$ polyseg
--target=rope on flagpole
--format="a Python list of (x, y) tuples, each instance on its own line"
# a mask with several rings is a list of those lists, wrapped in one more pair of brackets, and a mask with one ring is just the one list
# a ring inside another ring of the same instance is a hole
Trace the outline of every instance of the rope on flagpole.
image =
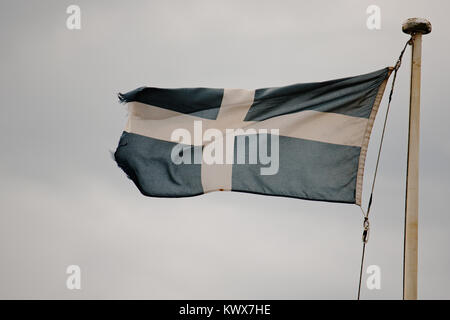
[(366, 246), (369, 238), (370, 225), (369, 220), (369, 215), (372, 203), (375, 183), (378, 171), (379, 164), (381, 152), (383, 144), (387, 121), (393, 94), (397, 73), (401, 65), (403, 55), (408, 45), (412, 43), (412, 37), (406, 43), (403, 48), (395, 65), (394, 69), (394, 73), (389, 96), (387, 108), (385, 116), (381, 138), (377, 156), (377, 158), (374, 175), (372, 182), (371, 191), (369, 199), (368, 206), (365, 213), (361, 205), (360, 207), (364, 217), (363, 224), (363, 228), (362, 241), (363, 243), (360, 270), (358, 290), (357, 296), (357, 300), (360, 300), (361, 288)]

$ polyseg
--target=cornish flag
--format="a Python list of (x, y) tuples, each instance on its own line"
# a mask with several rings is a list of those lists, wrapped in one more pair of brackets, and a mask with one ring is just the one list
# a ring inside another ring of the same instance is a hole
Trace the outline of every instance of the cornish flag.
[(377, 111), (392, 68), (385, 68), (368, 74), (316, 83), (293, 84), (288, 86), (252, 90), (236, 89), (192, 88), (170, 89), (142, 87), (124, 94), (119, 94), (119, 99), (129, 106), (129, 117), (114, 155), (116, 162), (144, 195), (156, 197), (187, 197), (220, 190), (234, 191), (317, 200), (360, 204), (365, 159), (370, 136)]

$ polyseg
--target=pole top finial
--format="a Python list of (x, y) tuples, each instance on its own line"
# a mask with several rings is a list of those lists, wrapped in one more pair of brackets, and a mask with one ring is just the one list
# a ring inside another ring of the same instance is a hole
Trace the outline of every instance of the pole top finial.
[(432, 28), (431, 24), (427, 19), (421, 18), (408, 18), (402, 25), (402, 30), (404, 33), (411, 34), (416, 33), (427, 34), (431, 32)]

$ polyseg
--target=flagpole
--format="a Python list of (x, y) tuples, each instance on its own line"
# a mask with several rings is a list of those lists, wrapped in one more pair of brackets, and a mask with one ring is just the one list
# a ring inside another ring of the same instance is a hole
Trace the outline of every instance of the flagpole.
[(403, 32), (411, 35), (412, 54), (411, 65), (410, 99), (409, 118), (408, 151), (407, 166), (406, 189), (405, 214), (404, 245), (403, 280), (403, 300), (417, 300), (418, 240), (418, 201), (419, 179), (419, 149), (420, 127), (420, 93), (421, 67), (422, 35), (427, 34), (431, 32), (431, 23), (425, 19), (419, 18), (412, 18), (405, 21), (402, 26)]

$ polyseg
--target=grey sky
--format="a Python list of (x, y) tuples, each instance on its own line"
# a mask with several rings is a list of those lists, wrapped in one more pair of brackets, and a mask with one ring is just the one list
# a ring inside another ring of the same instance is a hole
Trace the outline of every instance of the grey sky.
[[(163, 298), (282, 299), (321, 298), (353, 299), (356, 295), (361, 249), (362, 214), (356, 206), (233, 193), (215, 193), (187, 199), (156, 199), (143, 197), (111, 159), (109, 151), (115, 149), (126, 120), (126, 109), (117, 103), (116, 93), (145, 85), (165, 87), (231, 87), (254, 88), (324, 80), (366, 73), (394, 63), (408, 37), (400, 31), (405, 18), (417, 16), (428, 18), (433, 23), (433, 32), (423, 38), (420, 194), (419, 298), (450, 298), (450, 231), (450, 219), (446, 205), (450, 184), (449, 72), (448, 1), (241, 1), (8, 1), (0, 3), (0, 87), (1, 95), (0, 140), (2, 147), (0, 166), (0, 298)], [(399, 73), (387, 131), (371, 216), (371, 234), (365, 265), (378, 264), (382, 272), (381, 290), (363, 290), (362, 297), (369, 299), (401, 299), (405, 173), (409, 90), (409, 53), (408, 49)], [(373, 171), (386, 103), (386, 94), (372, 137), (366, 166), (365, 200)], [(82, 291), (67, 291), (65, 268), (71, 264), (80, 265), (82, 272)], [(82, 30), (72, 32), (65, 27), (66, 9), (71, 3), (81, 6)], [(372, 31), (366, 28), (366, 9), (371, 3), (381, 6), (382, 30)]]

